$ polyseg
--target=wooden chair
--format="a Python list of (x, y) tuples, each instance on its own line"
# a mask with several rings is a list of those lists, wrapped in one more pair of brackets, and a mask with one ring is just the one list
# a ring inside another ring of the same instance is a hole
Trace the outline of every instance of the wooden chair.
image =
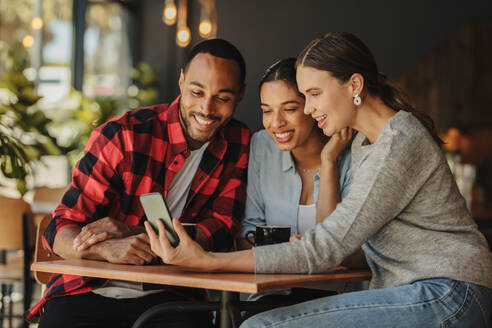
[(62, 197), (67, 189), (66, 187), (61, 188), (39, 187), (34, 190), (34, 192), (33, 201), (44, 202), (52, 202), (59, 203), (62, 198)]
[[(34, 261), (37, 262), (47, 261), (60, 260), (61, 258), (54, 254), (52, 254), (45, 249), (44, 248), (42, 242), (42, 236), (51, 219), (51, 215), (45, 215), (37, 226), (36, 241), (34, 257)], [(42, 285), (46, 285), (49, 281), (52, 274), (46, 272), (34, 271), (34, 276), (37, 282)]]
[(68, 187), (58, 188), (43, 187), (39, 187), (34, 190), (33, 200), (33, 204), (32, 209), (34, 213), (34, 220), (35, 226), (38, 226), (40, 222), (43, 218), (45, 214), (51, 214), (56, 206), (61, 200), (64, 194)]
[[(17, 315), (13, 315), (12, 306), (12, 301), (10, 297), (9, 313), (5, 315), (5, 296), (10, 296), (12, 293), (12, 287), (14, 283), (23, 283), (24, 309), (26, 312), (29, 308), (32, 300), (33, 280), (31, 277), (29, 268), (32, 257), (32, 252), (34, 241), (34, 228), (32, 220), (32, 215), (29, 204), (21, 199), (16, 199), (0, 196), (0, 208), (2, 209), (0, 213), (0, 248), (1, 252), (0, 261), (0, 278), (2, 290), (2, 297), (1, 302), (2, 308), (0, 312), (0, 325), (2, 325), (3, 318), (8, 317), (11, 326), (13, 317), (18, 317), (23, 318), (23, 314)], [(21, 256), (7, 256), (11, 254), (21, 254)], [(11, 250), (18, 250), (18, 253), (12, 253)], [(23, 325), (27, 327), (27, 323)]]

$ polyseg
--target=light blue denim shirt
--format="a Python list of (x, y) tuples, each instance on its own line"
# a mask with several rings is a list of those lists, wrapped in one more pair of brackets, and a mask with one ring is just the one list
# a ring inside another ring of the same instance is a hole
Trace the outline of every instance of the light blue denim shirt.
[[(302, 187), (301, 177), (296, 171), (290, 152), (280, 150), (264, 129), (255, 133), (251, 139), (248, 172), (247, 197), (245, 211), (245, 217), (242, 222), (241, 237), (245, 237), (246, 231), (255, 230), (256, 225), (286, 225), (291, 226), (291, 235), (298, 234), (298, 210)], [(337, 159), (339, 176), (340, 196), (342, 200), (347, 194), (352, 180), (350, 146)], [(320, 175), (318, 171), (314, 177), (314, 198), (317, 203)]]

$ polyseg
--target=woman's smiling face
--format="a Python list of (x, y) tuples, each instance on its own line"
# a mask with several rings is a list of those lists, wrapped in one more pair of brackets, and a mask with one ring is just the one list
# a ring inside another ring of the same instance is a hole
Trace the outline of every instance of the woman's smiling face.
[(299, 91), (305, 95), (305, 100), (304, 113), (311, 116), (317, 121), (318, 127), (322, 129), (325, 135), (331, 136), (346, 127), (351, 125), (355, 113), (351, 88), (348, 83), (342, 83), (327, 72), (310, 67), (302, 66), (298, 66), (296, 75)]
[(279, 149), (283, 151), (290, 151), (299, 146), (305, 143), (313, 132), (315, 123), (311, 117), (304, 114), (304, 107), (305, 101), (294, 86), (282, 80), (276, 80), (263, 83), (260, 90), (261, 106), (263, 121), (263, 126), (271, 137), (276, 143)]

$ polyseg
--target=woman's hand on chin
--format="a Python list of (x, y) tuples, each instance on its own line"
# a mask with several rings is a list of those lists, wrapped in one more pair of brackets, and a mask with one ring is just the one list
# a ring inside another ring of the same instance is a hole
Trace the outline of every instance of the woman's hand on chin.
[(347, 146), (351, 142), (353, 134), (352, 128), (348, 127), (342, 129), (338, 132), (332, 135), (329, 140), (322, 149), (321, 156), (322, 163), (336, 163), (337, 159), (340, 154)]
[(151, 250), (162, 259), (164, 263), (177, 265), (204, 270), (213, 270), (209, 267), (212, 261), (208, 260), (209, 253), (203, 249), (200, 245), (190, 238), (186, 231), (177, 218), (173, 218), (173, 224), (174, 228), (180, 240), (179, 244), (176, 248), (172, 247), (167, 237), (164, 225), (159, 219), (157, 223), (159, 232), (159, 235), (156, 234), (150, 224), (146, 221), (144, 225), (150, 240)]

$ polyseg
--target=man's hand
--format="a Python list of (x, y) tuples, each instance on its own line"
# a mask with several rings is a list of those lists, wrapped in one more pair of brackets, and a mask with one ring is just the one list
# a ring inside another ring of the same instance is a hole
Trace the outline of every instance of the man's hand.
[(323, 148), (321, 153), (321, 157), (322, 163), (325, 162), (335, 163), (339, 155), (346, 147), (352, 139), (353, 131), (350, 127), (346, 127), (341, 130), (330, 137), (330, 139)]
[(144, 232), (144, 228), (142, 227), (130, 226), (120, 221), (107, 217), (105, 217), (89, 224), (83, 227), (80, 233), (76, 237), (73, 242), (73, 248), (78, 251), (82, 251), (96, 244), (109, 239), (122, 238)]
[(109, 239), (95, 245), (91, 248), (91, 252), (96, 253), (105, 260), (111, 263), (128, 264), (143, 265), (151, 262), (156, 256), (151, 250), (149, 238), (146, 233), (141, 233), (141, 234), (129, 236), (124, 238), (113, 239)]

